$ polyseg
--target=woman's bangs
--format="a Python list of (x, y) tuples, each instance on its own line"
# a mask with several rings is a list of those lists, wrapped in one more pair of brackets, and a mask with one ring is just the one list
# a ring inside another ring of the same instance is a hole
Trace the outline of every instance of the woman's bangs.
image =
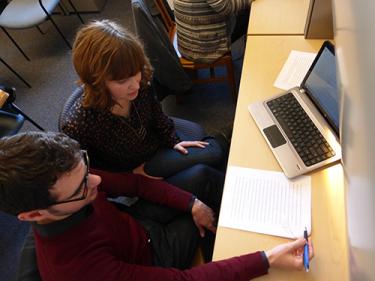
[(136, 49), (131, 50), (128, 45), (128, 48), (122, 48), (113, 56), (112, 61), (110, 73), (110, 80), (121, 80), (133, 76), (142, 71), (145, 63), (144, 58), (143, 52)]

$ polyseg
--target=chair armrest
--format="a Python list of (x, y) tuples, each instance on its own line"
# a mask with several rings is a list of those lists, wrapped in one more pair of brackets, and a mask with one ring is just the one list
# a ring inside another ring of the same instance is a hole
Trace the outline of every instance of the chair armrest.
[(0, 138), (6, 136), (12, 135), (17, 133), (21, 128), (24, 122), (24, 120), (23, 115), (10, 113), (3, 110), (0, 110)]

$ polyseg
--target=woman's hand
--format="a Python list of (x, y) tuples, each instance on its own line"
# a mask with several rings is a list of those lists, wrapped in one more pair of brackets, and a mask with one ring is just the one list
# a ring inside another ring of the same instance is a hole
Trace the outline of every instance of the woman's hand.
[(199, 200), (197, 198), (194, 202), (192, 209), (192, 216), (195, 224), (199, 230), (201, 238), (205, 236), (205, 228), (211, 231), (211, 232), (216, 233), (216, 227), (214, 224), (215, 221), (214, 214), (213, 210), (206, 205), (202, 202)]
[(178, 151), (183, 154), (188, 154), (188, 149), (187, 151), (186, 147), (194, 147), (205, 148), (205, 147), (210, 144), (208, 142), (200, 141), (184, 141), (177, 143), (174, 147), (174, 149)]
[(134, 169), (132, 170), (133, 174), (137, 174), (153, 179), (160, 180), (164, 179), (161, 177), (154, 177), (147, 174), (146, 173), (144, 170), (144, 167), (145, 163), (142, 163), (142, 164)]
[[(292, 242), (279, 245), (270, 250), (265, 252), (269, 262), (270, 267), (285, 269), (302, 270), (303, 268), (303, 248), (306, 242), (305, 238), (300, 238)], [(309, 248), (309, 261), (314, 257), (313, 247), (311, 241), (309, 240), (308, 244)]]

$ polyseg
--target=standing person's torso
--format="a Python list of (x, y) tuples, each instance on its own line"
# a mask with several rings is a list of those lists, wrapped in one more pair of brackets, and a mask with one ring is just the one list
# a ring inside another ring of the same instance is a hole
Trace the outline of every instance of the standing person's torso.
[[(223, 5), (223, 13), (218, 13), (213, 7), (209, 5), (207, 0), (174, 0), (174, 10), (177, 27), (178, 41), (179, 52), (186, 58), (196, 61), (208, 62), (213, 61), (229, 51), (230, 49), (230, 28), (229, 23), (230, 17), (225, 10), (225, 5)], [(222, 2), (222, 0), (215, 2)]]
[(231, 41), (231, 35), (234, 26), (236, 15), (240, 10), (248, 8), (252, 0), (174, 0), (174, 12), (176, 20), (178, 38), (177, 36), (179, 50), (182, 56), (188, 59), (199, 62), (210, 62), (214, 61), (230, 51)]

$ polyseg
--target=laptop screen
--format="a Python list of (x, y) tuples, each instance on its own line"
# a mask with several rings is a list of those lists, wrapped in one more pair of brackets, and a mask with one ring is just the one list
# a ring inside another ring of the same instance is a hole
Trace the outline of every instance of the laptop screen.
[(301, 85), (301, 87), (305, 89), (307, 93), (318, 108), (325, 117), (336, 133), (339, 137), (339, 105), (340, 95), (337, 88), (336, 71), (336, 65), (334, 47), (330, 42), (326, 41), (321, 48)]

